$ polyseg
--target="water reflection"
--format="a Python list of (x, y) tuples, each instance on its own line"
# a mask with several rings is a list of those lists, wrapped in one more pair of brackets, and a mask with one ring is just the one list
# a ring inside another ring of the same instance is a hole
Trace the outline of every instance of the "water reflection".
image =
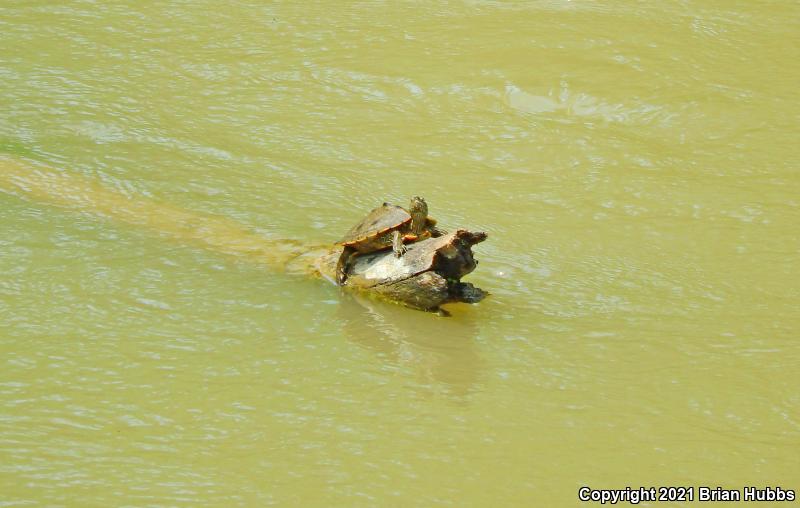
[(338, 313), (344, 335), (352, 342), (372, 352), (390, 367), (413, 372), (421, 385), (437, 394), (463, 401), (464, 397), (477, 390), (484, 367), (482, 358), (475, 350), (475, 339), (478, 329), (475, 321), (468, 313), (454, 313), (453, 317), (445, 318), (374, 300), (365, 296), (343, 292)]

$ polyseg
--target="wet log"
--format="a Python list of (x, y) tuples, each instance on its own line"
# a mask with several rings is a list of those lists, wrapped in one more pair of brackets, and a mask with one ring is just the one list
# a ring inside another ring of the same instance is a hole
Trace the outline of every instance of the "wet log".
[[(0, 192), (95, 215), (137, 226), (154, 233), (254, 262), (278, 271), (323, 277), (333, 282), (336, 264), (342, 248), (328, 246), (311, 246), (301, 241), (267, 237), (227, 218), (203, 215), (134, 194), (122, 193), (90, 178), (32, 161), (0, 155)], [(390, 250), (356, 257), (345, 288), (376, 295), (419, 309), (437, 311), (442, 304), (453, 302), (475, 303), (483, 299), (487, 293), (459, 279), (474, 270), (476, 263), (470, 247), (485, 240), (486, 233), (459, 230), (454, 232), (408, 245), (407, 254), (397, 259)]]
[[(431, 311), (440, 311), (440, 306), (447, 303), (458, 302), (475, 303), (483, 299), (487, 293), (471, 284), (462, 282), (461, 278), (474, 270), (477, 265), (471, 250), (472, 246), (487, 239), (487, 233), (459, 230), (441, 236), (406, 245), (407, 251), (400, 259), (390, 250), (355, 257), (344, 288), (368, 292), (413, 308)], [(336, 246), (317, 258), (314, 268), (321, 276), (334, 281), (336, 265), (343, 248)]]

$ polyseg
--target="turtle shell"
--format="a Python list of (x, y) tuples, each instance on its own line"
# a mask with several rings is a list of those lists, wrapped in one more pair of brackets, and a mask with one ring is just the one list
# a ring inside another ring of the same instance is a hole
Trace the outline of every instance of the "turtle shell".
[(390, 245), (391, 232), (410, 224), (411, 216), (405, 209), (399, 206), (385, 203), (383, 205), (371, 211), (362, 221), (357, 224), (340, 239), (338, 243), (345, 246), (349, 246), (357, 248), (361, 246), (367, 247), (367, 245), (377, 241), (382, 244), (385, 243), (388, 235)]

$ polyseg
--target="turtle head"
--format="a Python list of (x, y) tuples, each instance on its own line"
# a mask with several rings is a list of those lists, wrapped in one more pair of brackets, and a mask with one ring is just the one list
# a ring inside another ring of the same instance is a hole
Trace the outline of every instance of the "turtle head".
[(419, 234), (423, 231), (428, 215), (428, 207), (424, 199), (418, 196), (415, 196), (411, 198), (409, 213), (412, 217), (411, 228), (412, 233)]

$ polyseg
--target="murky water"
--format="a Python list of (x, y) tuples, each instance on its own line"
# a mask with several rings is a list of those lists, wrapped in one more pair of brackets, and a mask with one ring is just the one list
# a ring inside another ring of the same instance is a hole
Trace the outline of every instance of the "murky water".
[[(561, 2), (380, 3), (173, 3), (5, 2), (0, 6), (0, 237), (0, 506), (575, 506), (580, 485), (605, 488), (670, 485), (776, 486), (800, 490), (800, 351), (797, 347), (800, 237), (798, 6), (797, 2)], [(493, 293), (477, 306), (455, 306), (450, 320), (353, 297), (322, 281), (282, 274), (227, 246), (259, 236), (330, 242), (384, 199), (403, 204), (413, 194), (424, 195), (441, 224), (487, 230), (491, 239), (475, 249), (481, 264), (467, 279)], [(95, 187), (52, 187), (49, 199), (12, 185), (38, 163)], [(170, 227), (201, 215), (219, 218), (200, 243)], [(130, 201), (103, 201), (106, 191)]]

